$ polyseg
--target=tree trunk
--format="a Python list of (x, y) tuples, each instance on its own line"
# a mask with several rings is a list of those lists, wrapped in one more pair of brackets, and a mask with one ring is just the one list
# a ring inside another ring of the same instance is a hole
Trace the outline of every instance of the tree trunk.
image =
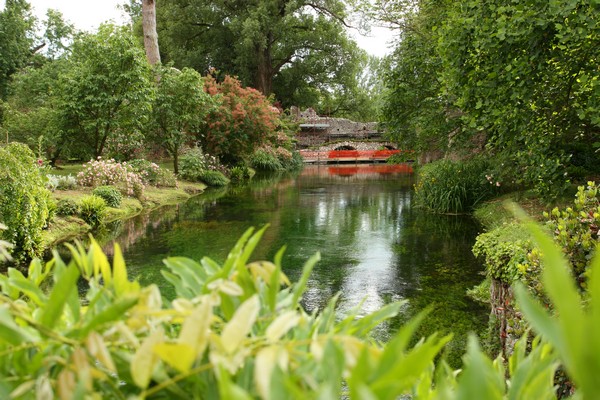
[(142, 21), (144, 40), (144, 45), (148, 62), (152, 65), (154, 65), (161, 62), (159, 51), (158, 38), (156, 27), (156, 17), (155, 0), (142, 0)]
[(178, 175), (179, 172), (178, 167), (178, 148), (176, 148), (176, 149), (173, 153), (173, 162), (174, 174), (177, 175)]
[(269, 96), (272, 92), (273, 67), (272, 64), (270, 46), (266, 46), (268, 47), (263, 49), (257, 46), (256, 52), (257, 56), (257, 67), (255, 75), (254, 83), (254, 87), (259, 91), (266, 96)]

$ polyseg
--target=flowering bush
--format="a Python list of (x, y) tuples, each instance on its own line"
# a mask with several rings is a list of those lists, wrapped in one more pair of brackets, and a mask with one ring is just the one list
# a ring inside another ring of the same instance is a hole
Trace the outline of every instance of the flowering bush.
[(201, 148), (195, 147), (183, 154), (180, 161), (180, 167), (179, 176), (190, 181), (196, 181), (200, 179), (200, 177), (204, 171), (217, 171), (224, 175), (227, 173), (227, 169), (222, 165), (216, 157), (204, 153)]
[(229, 165), (235, 164), (263, 144), (276, 140), (276, 130), (279, 123), (279, 113), (277, 109), (272, 107), (268, 99), (255, 89), (242, 87), (237, 79), (227, 76), (222, 83), (217, 83), (213, 77), (209, 76), (205, 79), (205, 91), (221, 100), (219, 107), (209, 113), (206, 120), (207, 124), (202, 130), (200, 139), (202, 146), (207, 152), (216, 156)]
[(135, 159), (128, 163), (133, 169), (137, 173), (139, 174), (146, 185), (169, 187), (177, 187), (177, 181), (174, 173), (168, 169), (162, 168), (157, 164), (144, 159)]
[(47, 188), (52, 191), (57, 190), (69, 190), (74, 189), (77, 185), (77, 180), (74, 176), (70, 175), (64, 176), (59, 175), (47, 174), (47, 178), (48, 180), (46, 184)]
[(100, 157), (96, 160), (91, 160), (87, 163), (83, 165), (84, 170), (77, 174), (78, 183), (83, 186), (95, 187), (99, 186), (112, 185), (116, 186), (124, 193), (129, 196), (141, 197), (143, 193), (144, 183), (141, 176), (135, 172), (131, 165), (125, 162), (121, 163), (117, 162), (113, 159), (104, 160)]

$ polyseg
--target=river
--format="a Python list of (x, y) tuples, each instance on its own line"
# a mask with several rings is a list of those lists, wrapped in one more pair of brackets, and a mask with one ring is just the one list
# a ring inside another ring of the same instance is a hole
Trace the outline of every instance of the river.
[[(467, 332), (483, 333), (487, 325), (488, 308), (471, 301), (464, 293), (483, 279), (481, 263), (476, 261), (470, 251), (478, 230), (477, 224), (468, 216), (433, 215), (411, 207), (414, 179), (410, 165), (393, 166), (377, 165), (308, 165), (299, 175), (257, 176), (249, 184), (208, 191), (177, 206), (165, 207), (112, 226), (111, 236), (123, 247), (130, 274), (146, 284), (156, 282), (167, 297), (173, 296), (173, 291), (160, 274), (163, 259), (170, 256), (187, 256), (198, 260), (206, 255), (222, 263), (229, 250), (246, 229), (270, 224), (252, 259), (271, 259), (282, 246), (288, 246), (283, 261), (284, 271), (292, 281), (297, 280), (305, 261), (316, 252), (321, 252), (321, 260), (314, 269), (303, 304), (308, 311), (322, 308), (334, 294), (341, 292), (338, 309), (340, 315), (361, 303), (362, 314), (372, 311), (392, 301), (407, 300), (399, 316), (381, 327), (376, 333), (378, 338), (384, 340), (409, 318), (429, 306), (431, 310), (417, 334), (423, 336), (438, 330), (443, 333), (454, 332), (455, 337), (448, 347), (447, 359), (455, 366), (459, 365)], [(110, 253), (111, 245), (104, 247)]]

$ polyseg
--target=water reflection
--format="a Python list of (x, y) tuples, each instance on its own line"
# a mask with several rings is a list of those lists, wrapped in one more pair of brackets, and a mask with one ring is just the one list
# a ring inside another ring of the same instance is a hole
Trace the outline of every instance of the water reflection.
[(116, 240), (126, 249), (125, 256), (129, 269), (145, 283), (158, 283), (165, 294), (172, 295), (171, 287), (161, 278), (162, 258), (178, 255), (199, 259), (206, 255), (222, 263), (229, 250), (248, 227), (271, 224), (254, 255), (254, 259), (271, 259), (282, 246), (288, 246), (283, 261), (285, 271), (293, 282), (299, 278), (304, 262), (317, 251), (321, 252), (322, 260), (314, 269), (303, 304), (310, 311), (324, 307), (333, 295), (341, 293), (338, 309), (340, 316), (357, 305), (361, 305), (361, 314), (373, 311), (395, 300), (408, 299), (401, 316), (379, 330), (380, 338), (385, 338), (408, 318), (430, 305), (432, 310), (420, 334), (427, 334), (435, 330), (458, 332), (451, 348), (451, 357), (458, 359), (466, 332), (481, 330), (485, 325), (487, 311), (470, 301), (465, 295), (466, 289), (478, 283), (480, 268), (469, 252), (478, 229), (469, 218), (437, 216), (423, 213), (410, 207), (414, 180), (410, 166), (391, 167), (384, 165), (310, 165), (298, 176), (285, 175), (256, 177), (250, 184), (204, 194), (176, 207), (166, 207), (126, 223)]

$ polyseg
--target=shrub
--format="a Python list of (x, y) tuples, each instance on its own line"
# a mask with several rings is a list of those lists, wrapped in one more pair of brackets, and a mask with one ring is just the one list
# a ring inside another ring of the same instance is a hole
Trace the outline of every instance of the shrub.
[(569, 261), (570, 265), (580, 287), (584, 287), (591, 258), (598, 245), (599, 238), (598, 233), (600, 225), (600, 215), (598, 193), (598, 188), (594, 182), (588, 182), (587, 187), (579, 186), (573, 206), (560, 211), (556, 207), (549, 213), (544, 213), (548, 226), (554, 234), (554, 240), (561, 246)]
[(207, 122), (203, 129), (200, 139), (202, 146), (207, 152), (216, 156), (227, 165), (234, 165), (251, 154), (257, 147), (276, 140), (276, 129), (279, 123), (279, 111), (273, 107), (267, 98), (255, 89), (242, 87), (240, 81), (227, 75), (220, 84), (211, 75), (205, 79), (205, 91), (212, 95), (219, 96), (220, 101), (218, 107), (210, 111), (206, 119)]
[(257, 170), (264, 171), (279, 171), (284, 169), (284, 168), (281, 162), (278, 158), (277, 155), (273, 149), (269, 147), (261, 147), (254, 152), (250, 158), (250, 162), (251, 166)]
[(112, 186), (97, 186), (92, 192), (93, 195), (103, 198), (107, 206), (111, 207), (116, 208), (120, 207), (122, 200), (122, 195), (116, 187)]
[(490, 174), (486, 174), (489, 170), (490, 164), (486, 159), (480, 157), (460, 162), (448, 160), (441, 160), (423, 166), (419, 171), (418, 183), (415, 187), (415, 203), (434, 212), (443, 213), (459, 213), (471, 211), (475, 205), (487, 199), (497, 195), (500, 191), (501, 182), (495, 181)]
[(174, 174), (171, 170), (161, 167), (155, 163), (142, 159), (136, 159), (129, 162), (128, 164), (132, 167), (133, 171), (139, 174), (146, 185), (150, 185), (160, 187), (177, 187), (177, 181)]
[[(474, 335), (469, 340), (462, 370), (454, 371), (442, 360), (434, 364), (449, 337), (435, 335), (421, 339), (414, 348), (407, 345), (424, 317), (422, 313), (406, 324), (384, 345), (371, 338), (375, 327), (400, 313), (404, 303), (392, 303), (366, 316), (357, 309), (337, 319), (335, 296), (320, 313), (306, 313), (300, 304), (318, 254), (307, 261), (298, 282), (291, 285), (281, 266), (282, 252), (278, 253), (274, 262), (248, 262), (263, 232), (246, 231), (222, 265), (206, 257), (198, 262), (184, 257), (166, 258), (163, 274), (174, 289), (177, 298), (163, 302), (159, 288), (129, 281), (121, 250), (116, 244), (112, 266), (95, 240), (87, 253), (82, 246), (71, 246), (71, 264), (67, 266), (58, 256), (45, 265), (36, 260), (30, 264), (27, 275), (11, 268), (6, 276), (0, 275), (0, 288), (5, 306), (1, 307), (0, 352), (0, 390), (13, 395), (46, 393), (49, 398), (186, 398), (191, 393), (200, 393), (208, 398), (289, 398), (296, 399), (315, 398), (388, 399), (405, 398), (452, 399), (555, 398), (553, 375), (561, 364), (576, 385), (575, 398), (593, 398), (600, 390), (595, 366), (600, 364), (599, 337), (591, 333), (600, 322), (600, 316), (593, 307), (585, 307), (572, 283), (560, 253), (538, 230), (534, 233), (547, 257), (544, 285), (559, 313), (553, 316), (519, 287), (515, 291), (524, 316), (547, 342), (537, 338), (528, 344), (526, 336), (518, 341), (505, 369), (500, 358), (493, 361), (482, 352)], [(589, 302), (594, 307), (600, 300), (600, 274), (593, 274)], [(600, 268), (600, 257), (594, 263)], [(88, 284), (78, 286), (80, 279)]]
[(206, 170), (208, 171), (202, 171), (198, 177), (199, 180), (203, 182), (207, 185), (217, 187), (225, 186), (231, 182), (225, 175), (218, 171)]
[(76, 202), (70, 199), (62, 199), (57, 202), (56, 214), (60, 216), (65, 216), (76, 215), (80, 213), (80, 208)]
[[(12, 259), (11, 255), (10, 254), (10, 250), (13, 246), (12, 244), (6, 241), (0, 239), (0, 264), (6, 261), (11, 261)], [(5, 230), (7, 229), (7, 228), (4, 224), (0, 223), (0, 233)]]
[(204, 153), (200, 147), (194, 147), (183, 154), (180, 159), (179, 166), (179, 176), (189, 181), (198, 181), (203, 171), (218, 171), (225, 175), (227, 169), (220, 164), (217, 158)]
[(245, 165), (241, 164), (230, 169), (229, 174), (231, 181), (236, 182), (241, 182), (250, 179), (255, 173), (255, 171)]
[(415, 152), (411, 150), (407, 150), (409, 151), (402, 151), (402, 152), (391, 155), (386, 161), (386, 163), (391, 164), (400, 164), (405, 163), (411, 161), (415, 161), (416, 157)]
[(77, 178), (79, 184), (83, 186), (95, 187), (99, 186), (112, 185), (116, 186), (125, 194), (129, 196), (134, 196), (139, 198), (143, 195), (144, 184), (141, 176), (133, 170), (131, 166), (126, 163), (118, 163), (114, 159), (104, 160), (99, 156), (97, 160), (91, 160), (87, 163), (83, 165), (84, 170), (78, 173)]
[(280, 159), (284, 168), (285, 169), (289, 171), (294, 171), (301, 170), (304, 166), (304, 162), (303, 158), (299, 152), (294, 150), (295, 151), (291, 151), (291, 158), (285, 160), (285, 161)]
[(77, 181), (75, 177), (69, 174), (65, 176), (59, 175), (48, 174), (47, 176), (48, 182), (47, 180), (46, 186), (50, 191), (59, 190), (70, 190), (75, 189), (77, 185)]
[(104, 199), (98, 196), (94, 195), (89, 195), (82, 198), (79, 204), (79, 214), (84, 221), (94, 228), (99, 226), (103, 224), (103, 220), (106, 212), (106, 203)]
[(13, 244), (13, 258), (18, 262), (40, 255), (41, 250), (42, 230), (46, 226), (50, 216), (49, 204), (50, 200), (50, 193), (45, 187), (45, 170), (39, 168), (38, 160), (27, 146), (19, 143), (12, 143), (5, 146), (0, 146), (0, 219), (8, 228), (4, 231), (0, 231), (0, 238)]

